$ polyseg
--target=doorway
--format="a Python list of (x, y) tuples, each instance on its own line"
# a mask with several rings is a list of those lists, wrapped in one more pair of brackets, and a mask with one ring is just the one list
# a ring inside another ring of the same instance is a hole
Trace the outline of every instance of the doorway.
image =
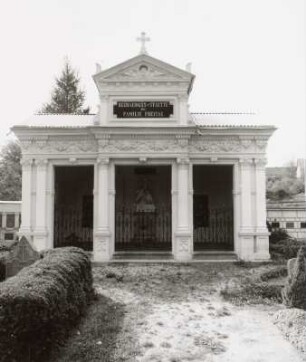
[(93, 250), (93, 184), (94, 166), (55, 166), (54, 172), (55, 176), (54, 218), (54, 247), (73, 246), (82, 248), (89, 251)]
[(233, 223), (233, 200), (232, 196), (233, 182), (233, 166), (229, 165), (220, 165), (215, 166), (207, 165), (193, 165), (193, 186), (194, 190), (193, 201), (193, 221), (194, 251), (213, 250), (226, 250), (230, 251), (234, 250)]
[(171, 251), (171, 239), (172, 235), (171, 228), (171, 166), (118, 166), (115, 167), (115, 185), (116, 189), (115, 210), (115, 251)]

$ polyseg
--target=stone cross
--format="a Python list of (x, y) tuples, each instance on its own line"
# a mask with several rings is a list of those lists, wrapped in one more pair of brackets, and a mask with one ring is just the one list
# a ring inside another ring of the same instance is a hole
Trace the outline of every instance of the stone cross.
[(145, 32), (141, 32), (141, 36), (137, 38), (138, 39), (136, 40), (141, 42), (141, 45), (140, 54), (147, 54), (147, 49), (146, 51), (145, 43), (148, 41), (150, 41), (150, 38), (146, 36), (146, 33)]

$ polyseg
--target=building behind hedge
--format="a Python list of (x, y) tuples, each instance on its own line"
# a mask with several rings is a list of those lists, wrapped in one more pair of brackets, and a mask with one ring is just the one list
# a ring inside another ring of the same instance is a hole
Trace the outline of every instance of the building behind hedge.
[(25, 124), (13, 126), (13, 130), (22, 144), (22, 222), (20, 233), (28, 237), (38, 250), (74, 244), (93, 251), (94, 261), (106, 261), (129, 254), (152, 253), (166, 255), (178, 261), (186, 261), (211, 255), (260, 261), (269, 259), (268, 232), (266, 228), (265, 181), (266, 145), (274, 130), (272, 126), (258, 125), (255, 114), (229, 113), (189, 113), (188, 102), (195, 78), (188, 68), (183, 70), (148, 55), (143, 46), (141, 54), (103, 71), (99, 69), (93, 78), (98, 90), (100, 104), (98, 113), (94, 115), (33, 115)]
[(274, 201), (276, 200), (267, 200), (267, 220), (271, 226), (272, 230), (277, 230), (282, 229), (286, 230), (289, 235), (300, 240), (306, 240), (306, 200), (305, 193), (302, 193), (290, 198)]

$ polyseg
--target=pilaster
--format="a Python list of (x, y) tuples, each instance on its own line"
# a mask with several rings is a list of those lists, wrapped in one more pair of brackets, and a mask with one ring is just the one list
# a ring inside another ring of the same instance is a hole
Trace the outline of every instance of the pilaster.
[(240, 191), (241, 189), (240, 208), (241, 212), (240, 213), (241, 218), (240, 221), (240, 228), (239, 232), (240, 244), (238, 256), (244, 260), (252, 260), (253, 258), (255, 242), (254, 235), (254, 228), (252, 220), (252, 207), (255, 205), (252, 205), (252, 199), (251, 188), (252, 182), (251, 178), (252, 172), (252, 167), (253, 159), (239, 159), (240, 167)]
[(266, 182), (265, 171), (266, 159), (254, 159), (255, 167), (255, 174), (256, 196), (256, 230), (255, 255), (255, 259), (260, 260), (270, 260), (269, 247), (269, 233), (266, 226)]
[(35, 219), (34, 242), (35, 247), (38, 251), (43, 250), (48, 248), (48, 242), (47, 238), (48, 234), (47, 225), (47, 174), (48, 160), (44, 159), (36, 159), (35, 163), (37, 167), (36, 170), (36, 208)]
[(19, 236), (25, 236), (29, 242), (32, 242), (32, 232), (31, 217), (32, 207), (31, 203), (32, 199), (32, 174), (33, 160), (31, 159), (24, 158), (21, 160), (22, 170), (22, 194), (21, 217), (22, 222), (19, 232)]
[(97, 261), (107, 261), (111, 259), (111, 254), (110, 237), (111, 237), (109, 221), (110, 220), (109, 213), (110, 209), (109, 204), (109, 158), (98, 158), (96, 163), (97, 173), (95, 189), (96, 204), (96, 227), (94, 233), (94, 240), (93, 244), (94, 260)]
[(175, 259), (181, 261), (186, 261), (191, 260), (192, 256), (193, 249), (192, 240), (192, 234), (190, 222), (190, 196), (189, 177), (190, 167), (188, 158), (178, 158), (177, 161), (177, 225), (175, 233), (175, 238), (176, 248)]

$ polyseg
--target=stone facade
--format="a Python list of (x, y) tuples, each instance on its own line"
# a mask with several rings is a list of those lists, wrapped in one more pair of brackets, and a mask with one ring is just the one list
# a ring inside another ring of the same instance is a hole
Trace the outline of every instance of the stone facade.
[[(248, 115), (231, 115), (229, 120), (221, 125), (213, 121), (205, 121), (205, 115), (191, 115), (188, 110), (188, 98), (192, 88), (194, 77), (190, 72), (179, 69), (145, 54), (141, 54), (119, 65), (97, 73), (93, 77), (99, 91), (100, 103), (98, 114), (90, 116), (56, 115), (38, 115), (31, 118), (26, 125), (13, 126), (13, 130), (21, 142), (23, 155), (22, 164), (23, 169), (22, 190), (22, 222), (20, 233), (28, 238), (38, 250), (53, 247), (54, 234), (54, 167), (61, 165), (92, 165), (94, 169), (94, 179), (93, 196), (94, 200), (93, 233), (93, 257), (95, 261), (110, 261), (115, 253), (115, 169), (117, 165), (171, 165), (172, 231), (172, 252), (175, 260), (188, 261), (193, 259), (193, 165), (231, 165), (233, 169), (234, 251), (240, 259), (257, 261), (269, 259), (268, 234), (266, 227), (265, 183), (265, 155), (267, 142), (275, 128), (270, 126), (243, 125)], [(173, 113), (168, 117), (118, 118), (114, 111), (119, 102), (134, 102), (167, 102), (173, 106)]]
[(19, 229), (21, 217), (21, 201), (0, 201), (0, 242), (7, 241), (16, 240), (17, 237), (17, 233)]
[(277, 201), (269, 200), (267, 202), (267, 219), (273, 230), (274, 229), (282, 229), (286, 230), (289, 235), (297, 239), (306, 240), (306, 203), (305, 194), (300, 194), (290, 199), (286, 199)]

